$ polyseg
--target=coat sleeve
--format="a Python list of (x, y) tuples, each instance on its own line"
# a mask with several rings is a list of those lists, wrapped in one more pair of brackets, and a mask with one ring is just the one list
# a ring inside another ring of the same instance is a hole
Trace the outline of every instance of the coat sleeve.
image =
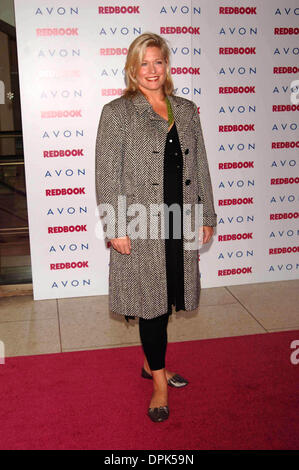
[(106, 239), (118, 237), (122, 237), (126, 235), (126, 226), (124, 219), (118, 218), (118, 203), (120, 212), (123, 208), (122, 202), (120, 202), (118, 196), (124, 196), (122, 189), (123, 155), (123, 131), (120, 119), (114, 111), (112, 106), (108, 103), (103, 107), (98, 127), (96, 140), (95, 163), (95, 177), (96, 199), (100, 216), (105, 216), (106, 225), (103, 227), (106, 234)]
[(198, 196), (198, 202), (203, 204), (203, 225), (210, 226), (217, 226), (217, 214), (215, 214), (213, 193), (208, 163), (206, 151), (200, 118), (198, 114), (196, 105), (194, 103), (194, 111), (193, 120), (195, 127), (195, 131), (197, 154), (197, 170), (200, 192)]

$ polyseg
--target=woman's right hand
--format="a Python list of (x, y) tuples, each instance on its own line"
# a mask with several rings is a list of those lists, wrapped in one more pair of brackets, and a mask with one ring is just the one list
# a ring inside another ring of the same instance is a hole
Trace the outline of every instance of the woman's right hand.
[(127, 236), (123, 237), (113, 238), (110, 240), (113, 248), (117, 251), (122, 254), (130, 254), (131, 252), (131, 241), (129, 237)]

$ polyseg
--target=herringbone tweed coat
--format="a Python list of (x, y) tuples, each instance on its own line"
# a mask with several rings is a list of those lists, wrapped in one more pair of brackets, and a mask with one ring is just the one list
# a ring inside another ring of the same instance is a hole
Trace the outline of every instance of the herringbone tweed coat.
[[(96, 142), (96, 192), (97, 204), (110, 203), (117, 216), (118, 196), (125, 195), (127, 207), (132, 203), (141, 203), (146, 207), (147, 226), (148, 234), (150, 225), (149, 208), (151, 204), (163, 204), (164, 151), (168, 129), (168, 123), (156, 113), (143, 95), (139, 93), (132, 98), (119, 97), (104, 106), (99, 123)], [(148, 236), (144, 239), (138, 238), (131, 239), (131, 254), (121, 254), (111, 247), (110, 252), (109, 281), (109, 307), (112, 312), (149, 319), (165, 314), (168, 310), (167, 295), (165, 241), (164, 237), (155, 238)], [(169, 96), (180, 140), (183, 157), (183, 202), (191, 205), (191, 217), (194, 223), (194, 203), (203, 203), (203, 225), (216, 226), (216, 217), (214, 209), (212, 188), (200, 120), (194, 103), (181, 97)], [(199, 305), (200, 283), (198, 260), (198, 250), (184, 250), (184, 285), (185, 307), (187, 311), (196, 309)], [(129, 230), (120, 230), (114, 237), (130, 234)], [(112, 220), (109, 212), (105, 222)], [(133, 219), (127, 214), (127, 222)], [(161, 220), (164, 212), (159, 215)]]

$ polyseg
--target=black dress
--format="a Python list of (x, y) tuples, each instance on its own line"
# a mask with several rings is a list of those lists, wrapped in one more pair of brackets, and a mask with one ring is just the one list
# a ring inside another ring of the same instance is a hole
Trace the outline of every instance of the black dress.
[[(175, 219), (175, 231), (173, 226), (174, 219), (172, 211), (169, 212), (169, 220), (165, 216), (165, 228), (169, 226), (169, 237), (165, 239), (166, 272), (167, 278), (168, 311), (164, 313), (172, 314), (172, 305), (174, 305), (176, 311), (185, 310), (184, 297), (184, 275), (183, 252), (183, 158), (176, 126), (175, 122), (167, 135), (164, 154), (164, 203), (169, 206), (176, 202), (180, 207), (180, 217)], [(176, 234), (181, 238), (173, 238), (180, 224), (180, 232)], [(125, 316), (126, 320), (134, 319), (134, 316)]]
[[(184, 299), (184, 275), (183, 252), (183, 192), (183, 158), (176, 126), (175, 122), (167, 135), (164, 158), (164, 202), (169, 206), (174, 203), (178, 204), (180, 208), (179, 218), (174, 218), (171, 210), (169, 213), (169, 238), (165, 238), (166, 269), (167, 277), (168, 313), (172, 314), (172, 305), (174, 305), (176, 311), (185, 310)], [(168, 221), (167, 216), (165, 219), (165, 226), (167, 227)]]

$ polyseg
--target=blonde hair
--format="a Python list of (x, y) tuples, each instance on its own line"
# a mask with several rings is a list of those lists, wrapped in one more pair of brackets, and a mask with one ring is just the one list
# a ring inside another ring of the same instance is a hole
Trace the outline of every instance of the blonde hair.
[(123, 95), (127, 98), (136, 94), (139, 88), (135, 77), (138, 69), (141, 65), (147, 47), (156, 47), (161, 50), (163, 57), (167, 64), (166, 79), (164, 85), (164, 93), (167, 95), (173, 95), (174, 87), (170, 71), (170, 50), (165, 40), (160, 35), (148, 32), (140, 35), (130, 45), (125, 66), (125, 76), (126, 88)]

